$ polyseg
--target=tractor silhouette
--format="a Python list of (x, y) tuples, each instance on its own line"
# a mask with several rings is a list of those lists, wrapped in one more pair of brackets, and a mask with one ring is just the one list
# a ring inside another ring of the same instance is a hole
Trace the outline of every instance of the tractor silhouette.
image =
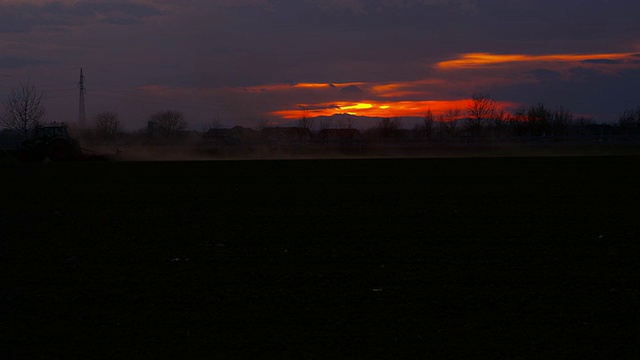
[(22, 142), (18, 152), (20, 158), (24, 161), (41, 161), (47, 158), (54, 161), (69, 161), (81, 157), (82, 153), (78, 142), (69, 136), (66, 125), (53, 123), (55, 124), (42, 125), (36, 128), (32, 137)]

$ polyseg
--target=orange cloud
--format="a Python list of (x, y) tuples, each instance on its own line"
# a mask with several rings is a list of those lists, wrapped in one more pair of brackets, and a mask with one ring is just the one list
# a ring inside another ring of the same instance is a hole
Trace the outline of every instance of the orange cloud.
[(390, 83), (353, 82), (345, 83), (305, 83), (283, 84), (270, 84), (239, 88), (235, 90), (245, 92), (285, 92), (307, 90), (329, 90), (334, 89), (341, 90), (352, 86), (356, 86), (362, 90), (378, 97), (390, 98), (393, 97), (404, 97), (425, 94), (424, 87), (429, 86), (442, 85), (444, 81), (437, 79), (419, 79), (421, 80)]
[(438, 80), (432, 79), (424, 79), (426, 80), (421, 80), (380, 84), (373, 84), (368, 87), (369, 91), (379, 97), (386, 98), (396, 98), (416, 96), (425, 96), (425, 86), (430, 85), (434, 85), (442, 83)]
[(567, 63), (571, 62), (606, 61), (623, 61), (628, 60), (636, 54), (634, 53), (619, 53), (597, 54), (563, 54), (541, 55), (507, 54), (475, 53), (462, 54), (458, 59), (444, 61), (437, 64), (437, 68), (445, 70), (451, 69), (472, 68), (495, 65), (513, 63), (536, 62), (562, 62)]

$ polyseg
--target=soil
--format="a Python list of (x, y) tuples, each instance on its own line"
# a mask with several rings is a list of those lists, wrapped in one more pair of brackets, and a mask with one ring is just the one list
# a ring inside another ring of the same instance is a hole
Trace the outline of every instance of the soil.
[(638, 335), (640, 331), (640, 244), (638, 156), (481, 157), (477, 158), (142, 162), (95, 162), (34, 164), (0, 163), (0, 320), (0, 357), (4, 359), (87, 358), (345, 358), (580, 358), (625, 359), (639, 358)]

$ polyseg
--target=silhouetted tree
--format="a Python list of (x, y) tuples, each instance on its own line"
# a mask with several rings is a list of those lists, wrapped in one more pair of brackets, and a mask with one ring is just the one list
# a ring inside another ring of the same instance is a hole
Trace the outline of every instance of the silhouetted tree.
[(105, 111), (96, 115), (95, 120), (96, 135), (101, 138), (108, 140), (112, 140), (116, 139), (119, 135), (123, 133), (124, 126), (120, 121), (118, 113), (110, 111)]
[(440, 125), (442, 128), (444, 133), (449, 137), (454, 137), (458, 135), (458, 130), (459, 118), (461, 113), (461, 109), (448, 109), (444, 114), (440, 115), (439, 119)]
[(531, 135), (539, 136), (543, 136), (549, 134), (551, 129), (551, 125), (552, 113), (545, 107), (543, 103), (539, 103), (536, 105), (531, 107), (527, 112), (526, 118), (530, 131)]
[(202, 124), (201, 128), (203, 133), (205, 133), (209, 131), (210, 130), (214, 130), (214, 131), (222, 128), (222, 124), (221, 117), (219, 114), (215, 114), (217, 115), (212, 116), (208, 122), (203, 124)]
[(378, 137), (385, 140), (390, 139), (394, 139), (398, 137), (400, 128), (400, 119), (387, 117), (381, 119), (375, 126), (375, 130)]
[(183, 115), (180, 111), (172, 110), (162, 110), (164, 111), (159, 111), (150, 116), (150, 122), (153, 128), (153, 132), (157, 133), (166, 138), (174, 137), (186, 130), (188, 125)]
[(299, 127), (307, 129), (310, 131), (312, 131), (315, 124), (314, 119), (309, 117), (308, 114), (307, 110), (304, 110), (302, 116), (298, 122)]
[(469, 130), (476, 136), (478, 136), (481, 128), (485, 127), (495, 114), (497, 107), (495, 102), (489, 94), (474, 93), (470, 101), (467, 105), (467, 114), (470, 123)]
[(257, 128), (259, 131), (267, 127), (269, 127), (269, 123), (266, 118), (261, 118), (258, 120), (257, 127)]
[(334, 128), (343, 129), (349, 129), (353, 128), (353, 119), (351, 115), (347, 115), (346, 117), (339, 117), (336, 122), (336, 127)]
[(493, 138), (501, 135), (505, 132), (508, 125), (509, 116), (510, 115), (503, 110), (504, 109), (500, 109), (495, 111), (492, 117), (489, 122), (489, 126), (491, 130)]
[(570, 127), (573, 121), (573, 114), (569, 111), (563, 108), (564, 107), (560, 107), (555, 111), (553, 112), (552, 117), (552, 121), (551, 125), (553, 134), (557, 136), (567, 136)]
[(573, 123), (574, 132), (579, 135), (585, 135), (588, 133), (587, 129), (594, 124), (593, 120), (589, 118), (584, 117), (580, 117), (576, 119), (575, 119)]
[(623, 114), (620, 115), (617, 121), (616, 126), (621, 134), (625, 135), (630, 133), (636, 129), (640, 128), (640, 108), (634, 110), (625, 110)]
[(16, 131), (25, 139), (27, 139), (31, 131), (38, 126), (46, 111), (42, 103), (43, 92), (36, 89), (34, 85), (28, 81), (21, 83), (19, 87), (13, 89), (8, 98), (4, 104), (4, 108), (0, 116), (0, 122), (7, 128)]
[(327, 117), (323, 119), (322, 119), (319, 124), (320, 126), (320, 130), (324, 130), (331, 129), (335, 128), (336, 125), (335, 125), (332, 117)]
[(526, 107), (522, 106), (514, 110), (513, 114), (507, 116), (505, 121), (509, 130), (511, 134), (517, 136), (529, 135), (530, 130), (527, 121), (527, 111)]
[(431, 109), (427, 109), (424, 116), (422, 120), (423, 120), (421, 126), (422, 133), (425, 139), (427, 139), (433, 136), (434, 129), (435, 125), (435, 117)]

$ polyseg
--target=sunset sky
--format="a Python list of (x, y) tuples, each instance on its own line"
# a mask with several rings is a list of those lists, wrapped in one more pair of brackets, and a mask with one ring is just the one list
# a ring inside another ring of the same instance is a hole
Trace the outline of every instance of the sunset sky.
[(77, 120), (79, 67), (83, 67), (86, 78), (86, 105), (88, 118), (103, 110), (117, 111), (130, 131), (144, 126), (151, 112), (170, 108), (183, 111), (193, 128), (217, 118), (225, 125), (256, 126), (260, 119), (282, 122), (301, 117), (304, 111), (310, 116), (344, 113), (369, 116), (422, 116), (427, 109), (437, 112), (464, 107), (472, 93), (489, 93), (506, 110), (543, 101), (550, 109), (561, 105), (579, 115), (591, 116), (595, 121), (614, 121), (624, 110), (640, 106), (640, 2), (631, 0), (180, 0), (0, 0), (0, 96), (5, 100), (11, 88), (28, 79), (44, 92), (48, 121), (73, 121)]

